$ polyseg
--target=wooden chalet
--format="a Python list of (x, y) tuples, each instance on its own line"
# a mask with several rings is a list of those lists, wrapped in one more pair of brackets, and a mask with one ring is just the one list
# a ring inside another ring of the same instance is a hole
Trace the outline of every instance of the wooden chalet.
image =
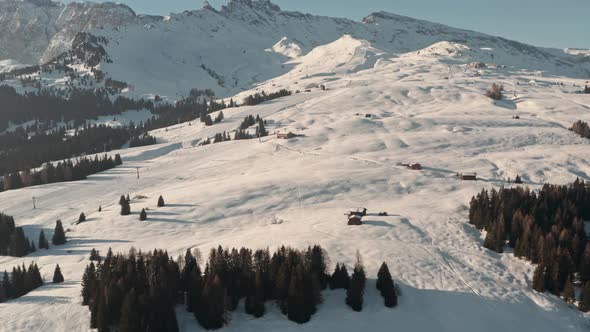
[(457, 179), (465, 181), (477, 181), (477, 173), (457, 173)]
[(295, 137), (296, 135), (291, 132), (287, 132), (289, 133), (278, 133), (277, 136), (278, 139), (290, 139)]
[(415, 170), (422, 170), (422, 165), (418, 163), (412, 163), (412, 164), (407, 165), (408, 169)]
[(360, 208), (354, 208), (349, 210), (348, 216), (357, 216), (362, 217), (366, 216), (367, 212), (367, 210), (366, 208), (362, 208), (358, 207)]
[(362, 216), (358, 215), (350, 215), (348, 218), (348, 225), (351, 226), (358, 226), (362, 225)]

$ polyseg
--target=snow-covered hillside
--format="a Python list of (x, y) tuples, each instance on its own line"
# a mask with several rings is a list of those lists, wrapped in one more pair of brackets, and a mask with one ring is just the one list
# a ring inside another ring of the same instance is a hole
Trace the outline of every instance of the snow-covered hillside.
[[(579, 177), (590, 181), (590, 142), (565, 129), (577, 120), (590, 121), (588, 96), (577, 93), (583, 81), (575, 76), (546, 76), (536, 71), (492, 65), (489, 58), (486, 67), (468, 65), (491, 40), (431, 40), (406, 46), (408, 53), (391, 55), (398, 45), (340, 35), (342, 27), (352, 23), (343, 20), (321, 29), (313, 22), (329, 22), (327, 18), (309, 17), (309, 36), (285, 34), (289, 38), (277, 45), (283, 36), (260, 37), (247, 43), (260, 48), (244, 48), (242, 68), (228, 66), (228, 72), (240, 73), (242, 78), (261, 70), (260, 85), (234, 98), (260, 91), (284, 88), (301, 92), (256, 106), (226, 109), (224, 122), (205, 128), (198, 120), (151, 132), (163, 144), (120, 151), (125, 165), (78, 182), (52, 184), (0, 193), (0, 210), (15, 217), (31, 239), (36, 239), (42, 228), (49, 236), (57, 218), (69, 227), (68, 244), (22, 258), (0, 257), (0, 271), (35, 260), (47, 281), (59, 262), (67, 282), (62, 285), (46, 285), (21, 298), (0, 305), (0, 331), (88, 331), (89, 309), (81, 306), (80, 280), (91, 249), (125, 251), (133, 247), (145, 250), (164, 247), (174, 257), (195, 246), (205, 253), (217, 245), (262, 248), (289, 245), (300, 248), (319, 243), (329, 252), (332, 261), (351, 265), (358, 249), (369, 272), (365, 308), (361, 313), (353, 313), (344, 303), (344, 292), (327, 290), (324, 302), (308, 324), (297, 325), (285, 319), (275, 307), (263, 319), (253, 320), (240, 309), (231, 315), (231, 323), (223, 331), (331, 331), (375, 331), (394, 328), (404, 331), (586, 331), (590, 326), (586, 316), (553, 295), (536, 293), (530, 288), (534, 266), (509, 254), (498, 254), (482, 248), (482, 235), (467, 223), (467, 205), (471, 197), (483, 188), (510, 186), (505, 180), (520, 174), (528, 186), (537, 189), (544, 183), (568, 183)], [(192, 12), (173, 16), (150, 27), (128, 26), (122, 34), (113, 36), (112, 59), (125, 59), (133, 50), (132, 40), (139, 50), (146, 45), (159, 45), (153, 57), (146, 57), (144, 63), (113, 63), (110, 72), (123, 71), (136, 79), (148, 77), (146, 88), (161, 88), (151, 59), (170, 57), (163, 70), (181, 71), (183, 60), (168, 53), (176, 33), (182, 29), (199, 39), (208, 38), (221, 63), (247, 44), (230, 44), (225, 52), (220, 48), (229, 41), (219, 36), (250, 35), (240, 27), (226, 24), (237, 12), (228, 9), (220, 13)], [(202, 139), (237, 128), (245, 115), (263, 116), (270, 131), (293, 132), (302, 136), (288, 140), (269, 138), (197, 146)], [(403, 291), (398, 309), (385, 309), (374, 286), (377, 269), (386, 260)], [(370, 213), (364, 226), (350, 228), (343, 213), (355, 206), (366, 206)], [(133, 215), (121, 218), (117, 204), (120, 194), (148, 196), (132, 200)], [(495, 82), (506, 86), (506, 99), (496, 103), (482, 94)], [(196, 320), (179, 306), (177, 314), (182, 332), (198, 329)], [(195, 53), (185, 66), (199, 66), (192, 62), (202, 56), (207, 67), (218, 68), (213, 55)], [(453, 175), (458, 172), (478, 172), (479, 182), (459, 182)], [(313, 30), (325, 32), (327, 43), (311, 49)], [(248, 18), (250, 29), (263, 31), (268, 17), (261, 15), (258, 23)], [(218, 31), (196, 29), (203, 20), (215, 20)], [(298, 14), (283, 13), (272, 16), (286, 22), (300, 20)], [(414, 172), (396, 164), (418, 162), (425, 168)], [(248, 65), (256, 49), (266, 53), (265, 58)], [(169, 205), (156, 210), (157, 196), (163, 195)], [(80, 212), (85, 212), (88, 222), (73, 226)], [(138, 211), (148, 207), (148, 221), (139, 221)], [(184, 41), (186, 55), (192, 52), (192, 40)], [(179, 87), (192, 87), (192, 82), (179, 80)], [(380, 13), (372, 22), (389, 19)], [(262, 62), (278, 71), (271, 75)], [(388, 211), (389, 217), (377, 216), (379, 211)], [(37, 209), (33, 210), (31, 198), (36, 197)], [(265, 51), (273, 46), (278, 55)]]

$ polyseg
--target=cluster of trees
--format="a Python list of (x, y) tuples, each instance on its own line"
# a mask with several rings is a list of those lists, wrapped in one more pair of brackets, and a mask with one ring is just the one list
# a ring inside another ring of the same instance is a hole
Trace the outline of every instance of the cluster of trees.
[[(243, 299), (246, 313), (256, 318), (265, 316), (267, 302), (273, 301), (287, 318), (298, 323), (308, 323), (322, 301), (321, 291), (329, 285), (331, 289), (342, 288), (347, 289), (346, 301), (356, 312), (361, 310), (366, 279), (364, 269), (359, 258), (350, 279), (344, 265), (338, 264), (332, 277), (327, 273), (329, 259), (325, 251), (318, 245), (302, 251), (283, 247), (271, 254), (269, 250), (227, 249), (220, 247), (211, 250), (207, 263), (202, 270), (200, 263), (201, 253), (197, 250), (187, 250), (185, 255), (174, 261), (166, 252), (158, 250), (145, 254), (131, 250), (128, 255), (114, 255), (110, 249), (102, 264), (91, 262), (85, 270), (82, 281), (82, 305), (88, 305), (91, 312), (91, 327), (103, 332), (115, 327), (120, 331), (178, 331), (178, 326), (173, 308), (177, 302), (185, 302), (187, 311), (191, 312), (204, 329), (219, 329), (229, 323), (231, 311), (235, 311)], [(378, 287), (384, 295), (386, 305), (393, 308), (397, 303), (396, 287), (385, 264), (379, 272)]]
[(501, 100), (503, 96), (503, 92), (504, 90), (503, 86), (495, 83), (492, 86), (491, 90), (487, 90), (485, 94), (485, 96), (495, 100)]
[(71, 89), (67, 96), (61, 90), (41, 89), (36, 92), (28, 92), (24, 94), (20, 94), (12, 87), (5, 85), (0, 85), (0, 99), (4, 105), (0, 116), (0, 130), (7, 129), (9, 122), (18, 124), (34, 120), (47, 122), (74, 121), (81, 124), (86, 119), (107, 115), (119, 114), (124, 111), (131, 109), (154, 109), (153, 102), (141, 99), (135, 100), (120, 96), (112, 102), (106, 89)]
[(129, 142), (129, 147), (133, 148), (134, 147), (139, 147), (144, 146), (153, 145), (157, 144), (157, 141), (155, 137), (151, 136), (146, 133), (142, 134), (144, 135), (140, 135), (132, 137)]
[(292, 95), (291, 91), (284, 89), (275, 92), (267, 94), (266, 92), (257, 93), (249, 96), (244, 99), (243, 104), (245, 106), (252, 106), (257, 105), (266, 101)]
[(45, 164), (41, 170), (27, 170), (20, 172), (16, 172), (9, 174), (5, 174), (2, 178), (2, 187), (0, 191), (4, 191), (52, 183), (75, 181), (86, 179), (87, 175), (95, 174), (115, 167), (123, 163), (119, 154), (115, 155), (114, 159), (106, 154), (100, 159), (96, 155), (94, 159), (85, 157), (77, 159), (75, 162), (68, 160), (64, 162), (58, 162), (55, 166), (51, 163)]
[(126, 127), (115, 128), (104, 125), (87, 126), (72, 133), (67, 131), (65, 127), (52, 132), (38, 132), (32, 135), (22, 128), (0, 135), (0, 174), (11, 173), (39, 167), (43, 164), (55, 160), (63, 160), (73, 158), (82, 155), (101, 153), (120, 148), (132, 138), (144, 132), (142, 128), (132, 124)]
[(27, 269), (24, 265), (13, 268), (10, 279), (8, 274), (5, 270), (0, 286), (0, 303), (4, 302), (8, 300), (18, 298), (43, 285), (43, 281), (38, 267), (36, 263), (31, 263)]
[[(265, 121), (261, 119), (258, 114), (255, 118), (251, 115), (245, 117), (240, 126), (235, 132), (233, 140), (244, 140), (251, 139), (257, 137), (265, 137), (269, 134), (265, 127)], [(200, 144), (207, 145), (213, 143), (218, 143), (232, 140), (231, 136), (226, 132), (215, 134), (212, 141), (209, 137)], [(257, 123), (256, 131), (254, 135), (253, 135), (248, 132), (248, 128)]]
[(587, 123), (580, 120), (576, 122), (575, 122), (569, 130), (572, 131), (585, 138), (590, 139), (590, 128)]
[(0, 256), (7, 256), (22, 257), (36, 250), (34, 243), (27, 238), (22, 227), (16, 227), (16, 225), (13, 217), (0, 213)]
[(91, 313), (90, 326), (101, 332), (111, 331), (113, 327), (121, 331), (179, 331), (174, 310), (176, 299), (180, 272), (178, 265), (170, 258), (166, 252), (156, 250), (152, 253), (145, 254), (132, 252), (127, 256), (114, 255), (110, 249), (103, 262), (99, 263), (91, 262), (87, 267), (82, 278), (82, 304), (89, 307)]
[(563, 295), (566, 299), (573, 301), (573, 286), (577, 284), (583, 285), (582, 298), (587, 297), (590, 301), (590, 293), (585, 294), (587, 288), (590, 292), (590, 244), (584, 226), (584, 220), (590, 219), (590, 188), (584, 181), (576, 180), (573, 184), (565, 186), (546, 185), (538, 192), (533, 192), (526, 188), (503, 188), (498, 191), (494, 189), (489, 192), (484, 190), (471, 200), (469, 214), (470, 223), (479, 229), (485, 229), (487, 233), (484, 243), (484, 247), (501, 253), (507, 245), (514, 250), (515, 256), (527, 259), (538, 265), (533, 282), (533, 287), (539, 291), (548, 291), (559, 296)]

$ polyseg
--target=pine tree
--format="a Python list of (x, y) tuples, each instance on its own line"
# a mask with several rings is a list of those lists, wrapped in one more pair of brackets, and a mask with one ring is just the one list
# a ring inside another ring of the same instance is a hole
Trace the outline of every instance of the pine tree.
[(575, 293), (572, 281), (571, 280), (571, 275), (566, 281), (564, 285), (563, 292), (563, 297), (566, 303), (574, 303), (575, 301)]
[(3, 295), (4, 296), (4, 300), (7, 300), (13, 298), (14, 296), (12, 284), (9, 278), (7, 271), (4, 271), (2, 282), (0, 285), (0, 291)]
[(119, 332), (140, 332), (142, 331), (140, 322), (142, 317), (140, 317), (139, 312), (139, 306), (137, 302), (135, 289), (131, 289), (126, 295), (123, 302), (121, 311), (121, 315), (119, 323)]
[(92, 288), (94, 287), (95, 275), (95, 267), (92, 261), (86, 268), (84, 273), (82, 277), (82, 305), (89, 305), (90, 303), (92, 292)]
[(580, 300), (578, 306), (581, 311), (586, 312), (590, 311), (590, 282), (587, 282), (584, 286), (581, 293)]
[(203, 299), (206, 304), (200, 307), (198, 311), (195, 312), (201, 325), (206, 329), (218, 329), (224, 326), (226, 322), (226, 292), (223, 286), (221, 279), (218, 275), (213, 276), (209, 276), (207, 281), (203, 290)]
[(120, 204), (121, 206), (125, 204), (125, 202), (129, 203), (128, 202), (124, 195), (121, 195), (119, 202), (119, 206)]
[(545, 267), (541, 264), (540, 263), (535, 270), (533, 278), (533, 289), (539, 292), (544, 292), (545, 290)]
[(140, 213), (140, 218), (139, 216), (140, 221), (144, 221), (147, 220), (147, 214), (145, 210), (146, 209), (142, 209), (142, 211)]
[(101, 261), (101, 257), (99, 251), (97, 251), (94, 247), (91, 251), (89, 259), (91, 261), (95, 261), (99, 262)]
[(49, 244), (45, 236), (43, 228), (40, 232), (38, 243), (38, 248), (41, 249), (49, 249)]
[(53, 246), (54, 245), (62, 245), (66, 243), (66, 238), (64, 230), (62, 224), (61, 220), (56, 220), (56, 225), (52, 239)]
[(254, 317), (259, 318), (265, 315), (265, 305), (264, 282), (262, 272), (259, 270), (257, 270), (255, 277), (253, 294), (251, 297), (251, 308), (250, 312)]
[(28, 254), (30, 249), (29, 247), (30, 245), (24, 234), (24, 230), (20, 227), (16, 227), (11, 237), (10, 246), (10, 255), (17, 257), (22, 257)]
[(61, 275), (61, 270), (58, 263), (55, 269), (53, 278), (53, 282), (54, 284), (58, 283), (62, 283), (64, 280), (64, 278), (62, 274)]
[(164, 200), (162, 196), (159, 196), (157, 204), (158, 207), (164, 207), (165, 205), (165, 204)]
[(295, 274), (291, 276), (290, 283), (287, 301), (288, 315), (288, 319), (297, 323), (302, 324), (307, 322), (310, 320), (311, 316), (306, 305), (304, 290), (305, 287), (303, 267), (298, 264)]
[(99, 213), (102, 212), (102, 206), (99, 206), (98, 211)]
[(377, 288), (381, 293), (382, 297), (384, 298), (384, 302), (385, 306), (390, 308), (397, 306), (398, 296), (396, 286), (389, 271), (387, 264), (384, 262), (381, 267), (378, 273)]
[(120, 215), (125, 216), (130, 215), (131, 211), (129, 202), (125, 199), (125, 201), (124, 199), (121, 205), (121, 208)]
[(357, 251), (357, 261), (352, 275), (347, 293), (346, 302), (353, 310), (358, 312), (362, 311), (364, 291), (366, 280), (366, 276), (359, 253)]
[(85, 212), (82, 212), (79, 217), (78, 222), (78, 223), (82, 223), (86, 221), (86, 217), (84, 213)]
[(329, 282), (329, 286), (331, 290), (333, 290), (339, 288), (339, 280), (341, 272), (341, 270), (340, 263), (337, 263), (334, 271), (330, 278)]

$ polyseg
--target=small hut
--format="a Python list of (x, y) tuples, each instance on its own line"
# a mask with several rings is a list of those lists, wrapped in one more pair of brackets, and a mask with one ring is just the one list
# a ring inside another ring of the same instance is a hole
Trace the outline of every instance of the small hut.
[(350, 215), (348, 218), (348, 225), (351, 226), (358, 226), (362, 225), (362, 216), (356, 215)]
[(350, 209), (348, 215), (349, 217), (354, 216), (364, 217), (367, 213), (367, 209), (366, 208), (362, 208), (358, 207), (360, 208), (354, 208)]
[(477, 173), (457, 173), (457, 178), (464, 181), (477, 181)]
[(422, 170), (422, 165), (418, 163), (412, 163), (407, 166), (408, 169), (415, 170)]
[(277, 136), (278, 139), (290, 139), (295, 137), (296, 135), (291, 132), (287, 132), (289, 133), (278, 133)]

